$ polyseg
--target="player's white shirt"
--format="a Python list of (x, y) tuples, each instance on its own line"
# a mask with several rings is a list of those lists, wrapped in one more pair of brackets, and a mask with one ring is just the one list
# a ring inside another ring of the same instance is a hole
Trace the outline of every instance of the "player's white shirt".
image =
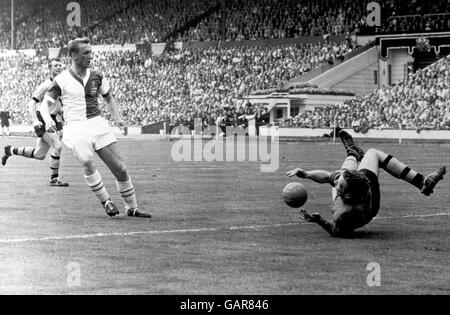
[[(34, 101), (38, 104), (42, 102), (44, 98), (46, 93), (50, 88), (53, 84), (53, 80), (52, 79), (48, 79), (40, 85), (34, 92), (32, 97)], [(62, 113), (62, 107), (59, 98), (57, 98), (54, 104), (49, 107), (49, 111), (50, 115), (61, 115)]]
[(64, 71), (56, 77), (54, 79), (52, 85), (46, 94), (49, 97), (54, 101), (59, 98), (64, 110), (65, 121), (69, 123), (75, 121), (84, 121), (95, 118), (101, 115), (101, 112), (98, 100), (99, 95), (106, 96), (110, 93), (110, 85), (100, 72), (88, 69), (85, 78), (82, 80), (70, 69)]
[(92, 70), (87, 70), (86, 76), (83, 80), (76, 75), (71, 69), (64, 71), (54, 79), (52, 86), (46, 94), (46, 98), (53, 100), (59, 97), (63, 107), (66, 124), (64, 130), (63, 143), (72, 150), (77, 150), (77, 144), (81, 142), (91, 144), (93, 150), (99, 150), (117, 141), (107, 121), (102, 117), (98, 99), (100, 95), (107, 97), (110, 91), (110, 87), (108, 83), (100, 72)]

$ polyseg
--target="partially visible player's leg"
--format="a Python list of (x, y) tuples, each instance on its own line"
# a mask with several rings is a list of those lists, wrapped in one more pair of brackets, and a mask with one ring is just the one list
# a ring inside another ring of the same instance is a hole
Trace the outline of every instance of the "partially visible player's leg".
[(113, 142), (108, 145), (96, 151), (99, 156), (109, 168), (116, 178), (116, 182), (117, 188), (122, 197), (124, 201), (128, 216), (151, 218), (151, 215), (143, 212), (138, 208), (135, 191), (132, 181), (128, 174), (127, 168), (123, 160), (122, 155), (116, 142)]
[(368, 169), (378, 175), (379, 168), (385, 169), (384, 170), (394, 177), (405, 181), (418, 188), (424, 195), (428, 196), (432, 194), (435, 187), (443, 178), (446, 173), (446, 168), (442, 167), (426, 177), (412, 169), (394, 157), (376, 149), (370, 149), (366, 154), (359, 167), (359, 169)]
[(51, 145), (41, 137), (42, 138), (38, 138), (36, 142), (36, 147), (33, 156), (34, 159), (41, 160), (41, 161), (45, 160), (46, 157), (50, 149)]
[(364, 169), (368, 170), (372, 172), (376, 175), (379, 176), (379, 172), (381, 161), (383, 160), (383, 156), (380, 156), (380, 151), (373, 149), (369, 149), (365, 154), (365, 155), (358, 168), (360, 170)]
[(359, 163), (355, 156), (349, 155), (344, 162), (341, 168), (343, 170), (356, 171), (358, 168)]
[(40, 160), (44, 160), (51, 146), (45, 142), (42, 138), (38, 138), (37, 142), (36, 147), (14, 147), (9, 145), (4, 148), (4, 154), (2, 158), (2, 165), (5, 166), (8, 159), (14, 155), (23, 157), (28, 158)]
[(83, 167), (84, 171), (84, 175), (86, 182), (92, 191), (95, 195), (100, 201), (104, 207), (108, 215), (112, 217), (118, 215), (119, 211), (114, 205), (111, 201), (110, 196), (106, 189), (101, 175), (96, 168), (94, 162), (94, 151), (93, 144), (87, 141), (82, 140), (78, 140), (73, 144), (72, 149), (74, 155)]
[(45, 133), (43, 136), (43, 140), (49, 145), (51, 146), (52, 150), (50, 166), (51, 172), (51, 178), (50, 185), (54, 187), (68, 187), (70, 184), (61, 182), (59, 178), (60, 160), (62, 149), (62, 143), (60, 137), (57, 133)]

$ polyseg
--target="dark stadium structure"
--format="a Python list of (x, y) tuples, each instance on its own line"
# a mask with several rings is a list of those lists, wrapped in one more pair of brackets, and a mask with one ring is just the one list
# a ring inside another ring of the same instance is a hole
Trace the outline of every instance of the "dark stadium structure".
[[(0, 137), (0, 155), (12, 153), (5, 149), (14, 144), (25, 149), (35, 145), (34, 126), (45, 127), (33, 120), (29, 105), (36, 87), (49, 78), (48, 60), (59, 58), (67, 70), (72, 62), (67, 43), (76, 38), (87, 37), (93, 50), (91, 67), (101, 73), (111, 88), (108, 99), (116, 98), (119, 115), (111, 114), (109, 105), (99, 96), (105, 129), (115, 132), (142, 208), (152, 213), (154, 221), (145, 222), (122, 216), (110, 220), (94, 206), (99, 204), (86, 185), (74, 155), (64, 146), (61, 157), (61, 175), (71, 186), (63, 191), (41, 185), (47, 183), (48, 163), (12, 158), (0, 173), (0, 294), (260, 294), (264, 295), (327, 294), (450, 294), (448, 185), (439, 185), (431, 199), (421, 199), (411, 187), (399, 185), (396, 179), (380, 174), (382, 193), (380, 216), (368, 227), (358, 231), (352, 239), (334, 239), (299, 221), (299, 213), (283, 204), (281, 191), (290, 181), (285, 172), (293, 168), (338, 170), (347, 156), (336, 135), (337, 127), (345, 129), (364, 150), (377, 146), (427, 174), (450, 163), (450, 0), (30, 0), (0, 0), (0, 112), (9, 113), (11, 124), (7, 135)], [(330, 187), (304, 183), (309, 195), (306, 210), (330, 217)], [(369, 266), (381, 266), (381, 285), (370, 283)], [(269, 151), (280, 166), (271, 173), (262, 170)], [(114, 177), (102, 169), (104, 185), (114, 187)], [(97, 86), (92, 87), (89, 97), (95, 101)], [(78, 86), (79, 100), (87, 89), (83, 90)], [(117, 193), (110, 198), (120, 200)]]

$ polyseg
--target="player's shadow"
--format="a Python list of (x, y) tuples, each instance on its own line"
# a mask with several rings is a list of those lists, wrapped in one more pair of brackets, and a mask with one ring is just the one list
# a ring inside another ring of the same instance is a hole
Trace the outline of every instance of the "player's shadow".
[(386, 240), (394, 239), (393, 238), (395, 234), (396, 236), (394, 237), (398, 237), (397, 233), (396, 233), (392, 231), (380, 231), (362, 230), (358, 230), (360, 231), (356, 231), (349, 235), (342, 238), (346, 239), (350, 239), (349, 240), (353, 239), (357, 240), (362, 239)]

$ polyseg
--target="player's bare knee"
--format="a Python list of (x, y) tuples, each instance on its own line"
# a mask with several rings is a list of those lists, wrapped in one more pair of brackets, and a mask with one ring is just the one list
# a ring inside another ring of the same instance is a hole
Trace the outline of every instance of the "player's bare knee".
[(366, 151), (368, 152), (366, 152), (365, 156), (372, 157), (376, 157), (378, 156), (378, 152), (380, 152), (376, 149), (372, 148)]
[(75, 153), (75, 156), (80, 163), (83, 167), (89, 167), (93, 165), (94, 163), (94, 156), (93, 154), (89, 152), (84, 152), (86, 153)]
[(119, 162), (113, 169), (113, 173), (118, 180), (121, 181), (126, 181), (128, 178), (128, 171), (126, 166), (123, 162)]
[(42, 161), (45, 160), (46, 156), (46, 151), (45, 153), (43, 152), (37, 151), (36, 153), (35, 151), (33, 158), (34, 156), (34, 159)]
[(59, 143), (55, 143), (53, 148), (55, 152), (56, 152), (58, 156), (61, 154), (62, 150), (62, 145), (59, 141)]

